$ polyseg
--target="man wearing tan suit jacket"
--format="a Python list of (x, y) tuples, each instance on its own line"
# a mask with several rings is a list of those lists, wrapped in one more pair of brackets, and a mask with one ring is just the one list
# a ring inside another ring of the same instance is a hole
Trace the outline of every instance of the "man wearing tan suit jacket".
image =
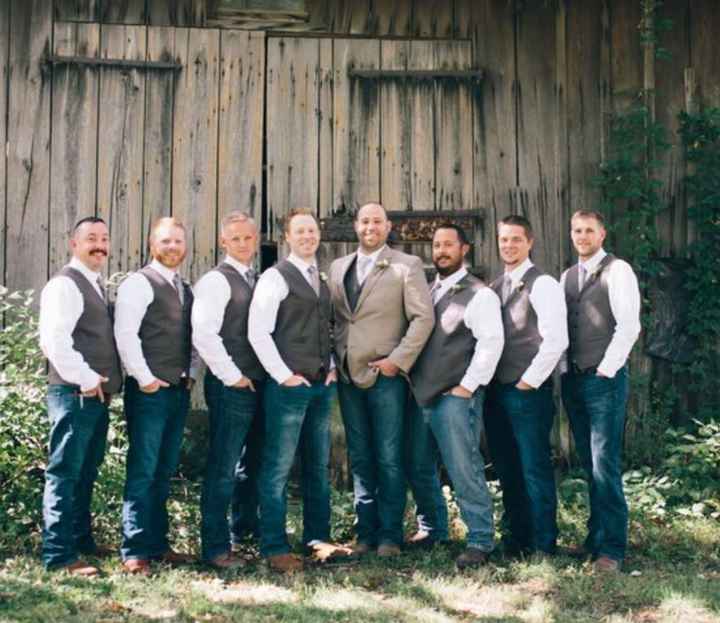
[(391, 226), (383, 207), (371, 202), (357, 212), (354, 225), (359, 242), (358, 252), (335, 260), (331, 266), (329, 283), (334, 308), (336, 361), (340, 375), (338, 390), (354, 484), (357, 539), (356, 554), (363, 554), (378, 545), (378, 556), (392, 556), (400, 553), (406, 485), (403, 463), (403, 429), (408, 389), (406, 377), (433, 329), (435, 316), (420, 258), (387, 248), (386, 242)]

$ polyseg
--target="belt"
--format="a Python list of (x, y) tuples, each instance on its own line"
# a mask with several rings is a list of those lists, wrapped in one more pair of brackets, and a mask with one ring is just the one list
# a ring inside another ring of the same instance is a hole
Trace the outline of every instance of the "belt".
[(319, 382), (323, 381), (324, 382), (327, 376), (327, 372), (323, 366), (314, 374), (302, 374), (308, 381), (313, 382)]
[(572, 363), (570, 367), (573, 374), (580, 375), (596, 375), (598, 367), (594, 366), (586, 368), (580, 368), (576, 363)]

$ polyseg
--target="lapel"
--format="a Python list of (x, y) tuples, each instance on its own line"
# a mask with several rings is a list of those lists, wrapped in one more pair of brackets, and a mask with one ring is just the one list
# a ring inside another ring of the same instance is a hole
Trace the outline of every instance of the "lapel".
[(377, 265), (384, 260), (390, 262), (391, 256), (391, 250), (386, 246), (378, 257), (373, 268), (363, 284), (362, 289), (355, 308), (355, 316), (366, 299), (379, 280), (380, 276), (387, 268), (381, 268)]
[(503, 306), (504, 307), (508, 306), (519, 294), (521, 290), (521, 284), (523, 284), (526, 274), (532, 269), (531, 265), (525, 272), (521, 278), (518, 283), (512, 290), (507, 300)]
[[(600, 278), (601, 274), (609, 260), (610, 256), (609, 254), (606, 254), (604, 258), (602, 259), (591, 273), (586, 274), (585, 281), (584, 280), (582, 291), (581, 289), (577, 298), (581, 298), (588, 288), (592, 284)], [(576, 273), (578, 273), (577, 278), (579, 281), (579, 266)]]
[(338, 282), (336, 284), (340, 292), (341, 297), (348, 315), (352, 315), (348, 298), (345, 286), (345, 278), (348, 270), (357, 254), (353, 253), (345, 257), (342, 265), (340, 269), (340, 274)]
[[(293, 263), (286, 259), (287, 264), (293, 271), (297, 273), (299, 277), (301, 282), (303, 283), (303, 287), (307, 289), (315, 298), (319, 298), (319, 291), (317, 294), (314, 289), (310, 284), (301, 270)], [(319, 289), (320, 290), (322, 286), (322, 282), (319, 277), (319, 271), (318, 274), (318, 280), (321, 285)]]
[(437, 302), (434, 307), (436, 307), (443, 301), (446, 299), (450, 299), (453, 297), (465, 288), (467, 275), (466, 275), (455, 284), (449, 288)]

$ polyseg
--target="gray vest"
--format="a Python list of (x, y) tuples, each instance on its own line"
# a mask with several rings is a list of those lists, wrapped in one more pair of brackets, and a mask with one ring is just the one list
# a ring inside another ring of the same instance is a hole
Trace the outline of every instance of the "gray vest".
[(180, 379), (189, 375), (191, 355), (191, 325), (190, 320), (193, 297), (190, 287), (184, 282), (184, 305), (181, 305), (177, 291), (167, 280), (149, 265), (138, 271), (147, 278), (153, 290), (154, 299), (148, 307), (140, 327), (139, 333), (144, 357), (153, 375), (174, 385), (179, 383)]
[(313, 289), (297, 267), (287, 260), (283, 260), (275, 266), (288, 284), (289, 294), (281, 303), (278, 311), (273, 338), (277, 348), (285, 364), (295, 373), (315, 379), (321, 371), (325, 372), (329, 371), (331, 347), (330, 334), (331, 302), (329, 290), (324, 282), (320, 281), (320, 296), (316, 295)]
[(441, 394), (460, 383), (472, 359), (476, 342), (471, 330), (465, 325), (464, 318), (465, 310), (476, 293), (485, 286), (480, 280), (469, 274), (459, 281), (454, 288), (445, 293), (435, 306), (435, 325), (431, 335), (410, 373), (412, 390), (416, 400), (422, 406), (427, 405)]
[(358, 301), (362, 292), (362, 285), (358, 283), (356, 266), (357, 260), (357, 254), (351, 263), (344, 277), (344, 286), (351, 311), (354, 312)]
[(266, 374), (248, 340), (248, 324), (249, 308), (252, 297), (252, 290), (247, 282), (235, 268), (226, 262), (222, 262), (214, 269), (227, 279), (231, 292), (231, 297), (226, 307), (221, 328), (219, 334), (226, 350), (234, 363), (241, 371), (243, 375), (253, 380), (265, 380)]
[(608, 291), (609, 267), (616, 258), (609, 253), (601, 261), (596, 272), (591, 276), (587, 276), (582, 291), (578, 291), (579, 268), (576, 264), (568, 270), (565, 280), (565, 295), (568, 313), (569, 360), (582, 370), (599, 366), (615, 331), (616, 321), (611, 309)]
[[(70, 278), (78, 288), (83, 298), (83, 311), (72, 333), (73, 348), (79, 352), (93, 371), (109, 379), (102, 387), (105, 393), (114, 394), (120, 390), (122, 383), (122, 377), (119, 358), (114, 338), (112, 311), (93, 286), (81, 272), (69, 266), (65, 266), (57, 275)], [(49, 362), (48, 384), (72, 385), (61, 378), (54, 366)]]
[[(502, 306), (502, 318), (504, 327), (505, 341), (504, 348), (496, 370), (495, 378), (501, 383), (509, 383), (517, 381), (528, 368), (539, 349), (542, 339), (538, 330), (538, 322), (536, 314), (530, 302), (530, 296), (536, 279), (543, 274), (536, 266), (532, 266), (523, 276), (521, 286), (515, 288), (508, 299)], [(492, 282), (491, 286), (501, 299), (504, 275)]]

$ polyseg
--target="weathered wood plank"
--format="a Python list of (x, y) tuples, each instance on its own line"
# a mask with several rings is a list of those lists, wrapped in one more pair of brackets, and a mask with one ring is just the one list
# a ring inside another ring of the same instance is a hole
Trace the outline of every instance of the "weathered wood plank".
[[(472, 141), (473, 123), (473, 113), (472, 88), (467, 82), (449, 79), (437, 82), (435, 92), (435, 136), (436, 150), (435, 171), (436, 179), (435, 208), (439, 210), (460, 210), (473, 208), (473, 145)], [(470, 42), (458, 41), (434, 42), (435, 52), (434, 69), (465, 70), (472, 68), (472, 46)]]
[(319, 69), (318, 118), (319, 129), (318, 154), (319, 177), (318, 192), (318, 215), (322, 217), (332, 212), (334, 190), (333, 167), (333, 155), (334, 151), (333, 136), (334, 123), (333, 118), (333, 41), (329, 39), (322, 39), (319, 44)]
[[(53, 73), (52, 135), (51, 146), (51, 186), (52, 200), (50, 204), (49, 227), (49, 270), (52, 275), (66, 263), (69, 257), (68, 236), (73, 226), (78, 219), (96, 214), (99, 68), (68, 65), (54, 68)], [(99, 54), (100, 36), (100, 24), (57, 22), (54, 29), (54, 53), (60, 55), (73, 55), (96, 58)]]
[(411, 32), (412, 4), (412, 0), (399, 0), (395, 2), (386, 1), (375, 2), (373, 6), (376, 24), (376, 34), (379, 36), (385, 36), (389, 35), (398, 36), (409, 36)]
[(102, 2), (102, 23), (108, 23), (132, 25), (145, 24), (147, 17), (147, 5), (152, 6), (157, 3), (157, 0), (106, 0)]
[(268, 41), (267, 108), (267, 152), (268, 236), (279, 241), (282, 237), (282, 219), (291, 209), (303, 207), (318, 210), (318, 146), (319, 132), (317, 111), (319, 90), (319, 39), (287, 38), (272, 38)]
[(610, 0), (611, 36), (612, 53), (611, 58), (611, 70), (613, 105), (615, 112), (623, 112), (636, 101), (643, 84), (643, 76), (642, 72), (643, 62), (640, 33), (638, 28), (641, 18), (641, 7), (639, 2), (628, 2), (624, 0)]
[(336, 0), (338, 1), (329, 3), (330, 10), (329, 17), (329, 22), (330, 32), (341, 34), (373, 34), (375, 26), (375, 21), (371, 12), (371, 2), (368, 0)]
[[(176, 78), (174, 72), (149, 72), (146, 81), (146, 97), (144, 127), (144, 170), (141, 255), (144, 264), (148, 258), (147, 239), (152, 223), (159, 217), (171, 214), (172, 191), (173, 107), (175, 95), (174, 85)], [(163, 27), (148, 27), (147, 59), (154, 61), (176, 61), (174, 29)], [(183, 73), (188, 70), (185, 66)]]
[(188, 256), (185, 263), (184, 273), (194, 281), (214, 264), (216, 244), (217, 151), (219, 56), (219, 31), (206, 29), (176, 29), (176, 53), (185, 68), (176, 83), (173, 143), (173, 198), (172, 213), (184, 222), (187, 228)]
[(716, 107), (720, 106), (720, 61), (717, 46), (717, 34), (720, 27), (720, 11), (718, 11), (718, 4), (712, 0), (694, 0), (690, 5), (690, 27), (692, 46), (692, 65), (694, 69), (701, 106)]
[(241, 209), (253, 215), (260, 223), (262, 199), (264, 76), (265, 72), (265, 38), (263, 33), (252, 33), (228, 30), (221, 32), (220, 47), (220, 92), (218, 164), (218, 218), (234, 209)]
[(12, 258), (12, 270), (8, 272), (6, 285), (11, 289), (40, 289), (47, 279), (48, 263), (48, 224), (50, 165), (50, 106), (51, 78), (48, 67), (41, 61), (51, 50), (52, 24), (52, 5), (46, 0), (11, 0), (10, 5), (11, 22), (9, 48), (9, 68), (7, 188), (7, 220), (6, 257)]
[[(109, 274), (137, 269), (142, 263), (143, 164), (146, 73), (138, 70), (120, 71), (116, 69), (107, 69), (102, 72), (100, 87), (101, 101), (99, 123), (102, 145), (98, 152), (98, 212), (108, 222), (111, 238), (111, 253), (108, 264)], [(101, 58), (130, 60), (146, 60), (146, 26), (107, 25), (101, 29)]]
[(445, 38), (452, 37), (453, 33), (453, 8), (454, 2), (451, 0), (414, 0), (413, 5), (413, 21), (412, 32), (414, 36), (440, 38)]
[(354, 210), (368, 201), (378, 200), (380, 193), (379, 131), (380, 119), (378, 87), (375, 82), (348, 78), (347, 73), (349, 67), (360, 69), (378, 68), (380, 60), (380, 44), (378, 40), (362, 39), (335, 39), (334, 45), (334, 209)]
[(54, 17), (55, 21), (96, 21), (99, 16), (99, 5), (101, 0), (54, 0)]
[[(10, 27), (9, 3), (1, 3), (0, 8), (0, 121), (0, 147), (7, 144), (7, 127), (5, 123), (9, 96), (8, 89), (8, 58)], [(6, 284), (5, 265), (6, 223), (6, 173), (7, 163), (6, 152), (3, 148), (0, 152), (0, 213), (2, 217), (0, 224), (0, 284)]]

